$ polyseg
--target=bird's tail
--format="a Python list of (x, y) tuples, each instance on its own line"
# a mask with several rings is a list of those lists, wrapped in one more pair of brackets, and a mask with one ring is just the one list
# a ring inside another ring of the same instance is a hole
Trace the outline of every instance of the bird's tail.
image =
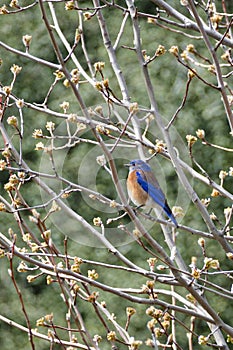
[(177, 228), (178, 226), (178, 224), (170, 208), (167, 203), (168, 202), (165, 202), (163, 208), (163, 209), (167, 215), (175, 225)]

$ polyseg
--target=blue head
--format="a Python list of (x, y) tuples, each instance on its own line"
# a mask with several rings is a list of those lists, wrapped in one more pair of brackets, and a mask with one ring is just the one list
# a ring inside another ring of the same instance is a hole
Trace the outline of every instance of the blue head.
[(129, 166), (131, 172), (132, 171), (137, 170), (141, 170), (145, 172), (151, 171), (151, 169), (149, 165), (142, 160), (139, 159), (133, 160), (128, 164), (126, 165)]

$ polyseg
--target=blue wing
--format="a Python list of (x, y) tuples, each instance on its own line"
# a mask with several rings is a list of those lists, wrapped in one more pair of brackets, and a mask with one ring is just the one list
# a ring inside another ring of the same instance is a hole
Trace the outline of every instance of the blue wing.
[(143, 174), (141, 174), (138, 170), (136, 173), (137, 177), (137, 181), (140, 186), (142, 187), (144, 191), (148, 193), (151, 198), (160, 206), (163, 208), (165, 203), (165, 197), (157, 182), (153, 177), (153, 184), (149, 182), (151, 180), (150, 176), (151, 178), (150, 174), (148, 174), (148, 178)]
[(155, 201), (155, 203), (162, 207), (165, 212), (175, 225), (178, 226), (178, 224), (169, 206), (168, 205), (164, 194), (160, 188), (158, 183), (153, 174), (149, 173), (145, 175), (145, 173), (140, 174), (142, 173), (138, 171), (136, 172), (137, 180), (138, 184), (141, 186), (144, 191), (148, 193), (151, 198)]

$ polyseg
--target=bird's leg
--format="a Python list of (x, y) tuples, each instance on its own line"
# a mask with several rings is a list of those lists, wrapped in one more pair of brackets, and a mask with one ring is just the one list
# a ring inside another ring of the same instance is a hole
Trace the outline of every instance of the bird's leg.
[(150, 208), (149, 212), (147, 213), (146, 214), (146, 215), (150, 216), (151, 212), (153, 208)]
[(143, 204), (138, 206), (134, 209), (137, 210), (143, 207), (144, 205)]
[(135, 206), (137, 207), (133, 208), (133, 211), (135, 212), (135, 216), (137, 214), (137, 210), (143, 207), (145, 205), (138, 205), (140, 206)]

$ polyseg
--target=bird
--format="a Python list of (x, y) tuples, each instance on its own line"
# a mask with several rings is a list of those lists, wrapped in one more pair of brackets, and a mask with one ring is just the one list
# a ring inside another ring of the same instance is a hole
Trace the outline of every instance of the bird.
[(142, 207), (144, 206), (151, 209), (160, 206), (177, 228), (178, 224), (168, 204), (164, 194), (151, 169), (150, 165), (143, 161), (144, 160), (136, 159), (129, 162), (129, 164), (125, 164), (125, 166), (129, 167), (129, 172), (127, 180), (127, 186), (128, 194), (133, 203), (138, 207)]

